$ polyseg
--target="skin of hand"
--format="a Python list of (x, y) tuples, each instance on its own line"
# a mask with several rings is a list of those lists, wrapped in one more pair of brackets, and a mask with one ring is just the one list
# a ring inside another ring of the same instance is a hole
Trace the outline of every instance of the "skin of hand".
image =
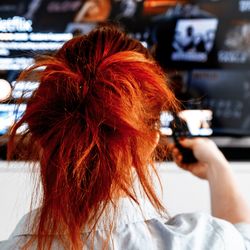
[(239, 187), (229, 163), (213, 141), (207, 138), (196, 138), (192, 139), (187, 139), (179, 140), (182, 146), (192, 149), (194, 155), (198, 161), (197, 163), (187, 164), (182, 163), (182, 157), (178, 149), (173, 144), (172, 149), (173, 158), (182, 169), (189, 171), (194, 175), (200, 178), (208, 180), (210, 189), (211, 203), (211, 211), (213, 216), (226, 220), (234, 224), (243, 222), (246, 223), (250, 223), (250, 208)]
[(182, 162), (182, 156), (178, 149), (173, 145), (171, 146), (172, 150), (172, 154), (175, 161), (179, 167), (190, 172), (194, 175), (202, 179), (209, 179), (209, 171), (212, 171), (212, 169), (215, 165), (218, 168), (224, 168), (228, 166), (227, 161), (221, 152), (213, 141), (207, 138), (195, 138), (191, 139), (181, 139), (180, 142), (182, 146), (192, 149), (193, 153), (195, 157), (199, 162), (191, 164), (186, 164)]

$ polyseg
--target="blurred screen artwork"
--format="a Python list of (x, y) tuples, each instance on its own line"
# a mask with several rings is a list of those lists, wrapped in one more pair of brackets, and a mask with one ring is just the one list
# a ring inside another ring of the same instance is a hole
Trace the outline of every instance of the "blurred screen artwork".
[[(14, 104), (0, 104), (0, 135), (4, 135), (4, 134), (8, 133), (11, 127), (16, 121), (20, 119), (24, 112), (26, 108), (26, 105), (24, 104), (19, 105), (18, 107)], [(19, 133), (20, 133), (24, 130), (24, 126), (17, 131)]]
[(185, 121), (186, 121), (187, 125), (188, 128), (191, 135), (192, 136), (211, 136), (213, 132), (211, 128), (212, 115), (212, 111), (210, 110), (184, 110), (180, 112), (179, 112), (178, 116)]
[[(196, 137), (197, 136), (210, 136), (214, 133), (213, 132), (211, 128), (212, 115), (212, 111), (210, 110), (182, 110), (184, 111), (180, 111), (177, 115), (179, 120), (181, 120), (184, 124), (186, 129), (182, 131), (178, 129), (178, 136)], [(175, 116), (168, 112), (162, 112), (160, 118), (161, 126), (160, 130), (163, 135), (172, 136), (173, 132), (171, 128), (171, 123), (175, 121)]]
[(171, 57), (173, 61), (189, 61), (206, 62), (209, 54), (211, 51), (214, 45), (215, 36), (217, 28), (218, 23), (218, 19), (181, 19), (177, 21), (174, 38), (172, 43), (173, 51)]
[(35, 90), (38, 88), (39, 84), (38, 82), (30, 81), (14, 81), (11, 83), (12, 87), (12, 97), (13, 99), (17, 99), (22, 98), (20, 99), (26, 100), (30, 98)]
[(218, 52), (218, 61), (222, 64), (239, 64), (237, 65), (242, 64), (240, 65), (249, 64), (250, 62), (250, 20), (243, 19), (240, 19), (236, 20), (231, 20), (230, 24), (229, 26), (224, 28), (224, 37), (223, 41), (221, 45), (221, 49)]

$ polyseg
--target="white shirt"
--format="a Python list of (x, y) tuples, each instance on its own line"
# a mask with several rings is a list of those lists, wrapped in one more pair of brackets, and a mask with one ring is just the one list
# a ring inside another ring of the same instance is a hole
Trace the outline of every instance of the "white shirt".
[[(122, 250), (177, 250), (250, 250), (250, 224), (244, 224), (244, 223), (233, 225), (223, 220), (215, 218), (207, 214), (199, 213), (181, 214), (169, 219), (163, 217), (154, 209), (150, 203), (144, 200), (140, 201), (141, 209), (132, 201), (128, 198), (122, 198), (119, 205), (119, 215), (112, 236), (112, 242), (109, 249)], [(33, 234), (31, 230), (25, 226), (27, 221), (27, 214), (19, 223), (14, 231), (8, 240), (0, 243), (0, 250), (14, 250), (19, 249), (26, 240)], [(101, 249), (101, 243), (100, 239), (105, 238), (106, 232), (102, 221), (107, 219), (103, 217), (98, 224), (95, 235), (95, 249)], [(63, 249), (55, 237), (52, 250)], [(81, 233), (85, 234), (89, 229), (86, 229)], [(31, 249), (36, 249), (34, 245)]]

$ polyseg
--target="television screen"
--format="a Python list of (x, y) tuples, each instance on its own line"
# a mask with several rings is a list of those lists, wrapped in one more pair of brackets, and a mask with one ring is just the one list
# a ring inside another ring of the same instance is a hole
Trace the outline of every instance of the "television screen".
[(250, 112), (249, 108), (250, 70), (250, 0), (244, 0), (105, 0), (101, 1), (87, 0), (0, 0), (0, 77), (10, 82), (14, 89), (11, 99), (3, 103), (1, 117), (6, 117), (6, 126), (0, 130), (0, 134), (4, 134), (16, 114), (10, 117), (8, 109), (13, 110), (12, 106), (20, 96), (24, 97), (23, 105), (39, 83), (33, 82), (15, 83), (19, 73), (34, 62), (37, 55), (44, 54), (52, 54), (68, 40), (80, 34), (85, 34), (92, 30), (97, 24), (110, 20), (118, 22), (128, 34), (138, 40), (153, 53), (157, 61), (169, 75), (170, 83), (178, 98), (182, 101), (184, 109), (211, 110), (213, 114), (212, 127), (213, 135), (230, 136), (250, 136)]

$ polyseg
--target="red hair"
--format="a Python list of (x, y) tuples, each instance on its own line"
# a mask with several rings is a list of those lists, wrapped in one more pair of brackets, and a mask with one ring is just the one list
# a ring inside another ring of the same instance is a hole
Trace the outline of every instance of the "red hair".
[[(158, 127), (156, 125), (159, 121), (160, 110), (175, 110), (177, 106), (175, 97), (167, 86), (167, 79), (162, 71), (151, 57), (148, 51), (137, 41), (130, 38), (116, 28), (108, 26), (104, 26), (96, 29), (87, 35), (77, 37), (65, 43), (63, 47), (52, 57), (39, 60), (34, 66), (22, 73), (21, 79), (39, 74), (39, 86), (28, 103), (26, 111), (20, 121), (14, 126), (9, 147), (13, 148), (14, 136), (18, 127), (24, 123), (28, 124), (25, 142), (36, 146), (39, 154), (40, 170), (43, 192), (42, 203), (36, 229), (39, 249), (50, 249), (53, 238), (43, 236), (64, 233), (63, 243), (67, 249), (82, 249), (84, 242), (81, 238), (81, 228), (87, 225), (93, 229), (107, 204), (111, 201), (115, 204), (121, 191), (138, 203), (136, 195), (131, 188), (133, 182), (132, 167), (136, 171), (142, 187), (148, 198), (157, 209), (162, 211), (163, 207), (157, 197), (150, 179), (150, 165), (153, 161), (153, 154), (149, 154), (149, 148), (153, 148)], [(37, 70), (43, 65), (43, 70)]]

